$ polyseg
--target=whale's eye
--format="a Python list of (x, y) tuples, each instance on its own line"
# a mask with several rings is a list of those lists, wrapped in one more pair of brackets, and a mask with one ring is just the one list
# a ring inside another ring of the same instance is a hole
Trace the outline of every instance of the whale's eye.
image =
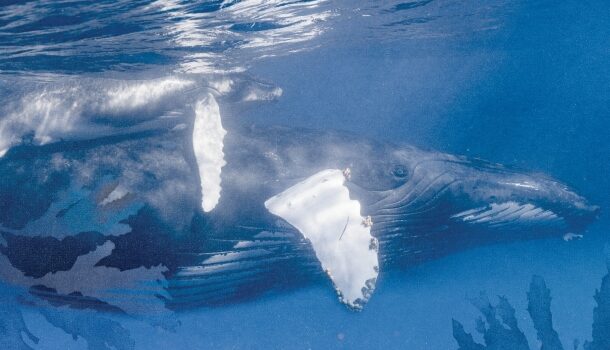
[(392, 172), (393, 175), (398, 178), (403, 178), (407, 177), (408, 173), (408, 172), (405, 166), (398, 164), (393, 167)]

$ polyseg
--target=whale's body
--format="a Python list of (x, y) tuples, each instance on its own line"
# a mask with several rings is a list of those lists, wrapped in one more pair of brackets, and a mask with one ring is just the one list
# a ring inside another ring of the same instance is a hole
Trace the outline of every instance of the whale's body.
[[(300, 221), (289, 215), (279, 215), (268, 204), (275, 198), (305, 184), (303, 191), (316, 187), (307, 181), (325, 172), (348, 172), (344, 182), (350, 199), (359, 205), (361, 217), (334, 212), (342, 216), (336, 229), (324, 233), (337, 242), (345, 237), (346, 221), (359, 222), (369, 215), (371, 220), (370, 234), (376, 241), (378, 256), (378, 269), (382, 271), (411, 265), (479, 245), (565, 235), (570, 238), (582, 231), (597, 214), (598, 209), (562, 183), (541, 175), (532, 175), (487, 162), (436, 152), (430, 152), (406, 145), (383, 143), (341, 132), (308, 130), (280, 127), (259, 127), (255, 126), (227, 132), (224, 149), (226, 164), (222, 170), (222, 192), (217, 207), (203, 215), (202, 228), (212, 250), (201, 258), (180, 267), (176, 272), (175, 304), (226, 302), (227, 298), (247, 297), (255, 291), (274, 285), (278, 288), (320, 275), (326, 270), (315, 243), (301, 227), (326, 213), (309, 207)], [(218, 293), (215, 279), (219, 279), (229, 292)], [(358, 307), (368, 298), (364, 290), (365, 297), (353, 306)], [(316, 191), (313, 196), (324, 196), (324, 190)], [(327, 223), (323, 219), (314, 223), (319, 226)]]
[[(327, 280), (327, 273), (343, 300), (352, 307), (361, 308), (374, 289), (376, 274), (398, 267), (407, 266), (478, 245), (582, 232), (599, 210), (563, 184), (545, 177), (532, 175), (477, 160), (374, 141), (342, 132), (256, 126), (229, 129), (223, 140), (219, 196), (214, 206), (202, 211), (202, 181), (190, 137), (193, 129), (183, 128), (98, 139), (94, 141), (63, 142), (45, 146), (19, 145), (0, 160), (0, 176), (2, 241), (0, 275), (6, 282), (27, 287), (28, 293), (61, 304), (81, 304), (133, 313), (156, 308), (186, 309), (201, 305), (215, 305), (251, 297), (265, 291)], [(292, 196), (331, 196), (308, 207), (296, 204), (291, 212)], [(117, 294), (116, 290), (139, 290), (138, 296)], [(145, 307), (138, 301), (142, 295), (150, 295)], [(325, 208), (329, 200), (341, 207)], [(343, 244), (328, 252), (329, 244)]]

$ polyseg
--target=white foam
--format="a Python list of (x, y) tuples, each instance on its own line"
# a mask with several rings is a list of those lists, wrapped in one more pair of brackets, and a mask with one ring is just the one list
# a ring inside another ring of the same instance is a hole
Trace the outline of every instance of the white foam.
[(208, 94), (205, 98), (197, 102), (195, 109), (195, 117), (193, 133), (193, 147), (199, 170), (200, 179), (202, 194), (202, 207), (204, 211), (208, 212), (214, 209), (220, 199), (221, 187), (221, 173), (222, 167), (227, 164), (224, 159), (223, 146), (223, 141), (227, 131), (222, 127), (220, 111), (218, 104), (212, 94)]
[(311, 243), (318, 259), (334, 284), (340, 296), (341, 301), (354, 308), (360, 309), (369, 298), (375, 286), (375, 282), (378, 275), (378, 262), (376, 239), (371, 236), (370, 227), (362, 223), (366, 220), (360, 214), (360, 202), (350, 199), (348, 189), (344, 184), (345, 178), (341, 170), (328, 169), (320, 172), (293, 186), (266, 201), (265, 206), (272, 213), (282, 218), (299, 230)]

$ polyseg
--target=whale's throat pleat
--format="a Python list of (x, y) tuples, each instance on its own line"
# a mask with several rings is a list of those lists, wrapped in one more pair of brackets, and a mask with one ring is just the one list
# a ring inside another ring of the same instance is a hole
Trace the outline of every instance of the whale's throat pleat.
[(464, 211), (450, 217), (453, 219), (472, 225), (485, 225), (495, 227), (500, 227), (521, 226), (528, 225), (535, 226), (550, 225), (559, 226), (564, 224), (563, 219), (551, 210), (541, 208), (529, 203), (520, 203), (513, 201), (499, 203), (492, 203), (489, 205)]

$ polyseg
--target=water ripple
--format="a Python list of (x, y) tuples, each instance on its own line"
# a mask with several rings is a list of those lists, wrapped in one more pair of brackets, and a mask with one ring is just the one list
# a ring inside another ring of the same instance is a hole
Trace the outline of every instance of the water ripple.
[[(0, 7), (0, 73), (15, 72), (36, 72), (71, 73), (142, 70), (153, 67), (167, 67), (174, 72), (205, 73), (242, 72), (258, 59), (294, 53), (325, 45), (353, 44), (366, 46), (368, 42), (447, 37), (482, 31), (494, 30), (502, 26), (499, 13), (504, 13), (514, 7), (512, 0), (497, 1), (492, 4), (480, 0), (467, 3), (454, 0), (434, 0), (374, 2), (355, 3), (342, 0), (337, 1), (319, 0), (211, 0), (199, 2), (188, 0), (103, 0), (97, 1), (63, 0), (55, 1), (35, 0), (26, 2), (6, 1)], [(334, 41), (322, 41), (322, 34), (331, 32)]]
[(258, 58), (307, 48), (306, 42), (320, 35), (324, 30), (323, 23), (332, 17), (332, 12), (324, 8), (326, 0), (304, 1), (255, 0), (237, 1), (207, 1), (196, 3), (184, 0), (97, 1), (91, 2), (68, 0), (52, 2), (40, 0), (0, 6), (0, 71), (47, 71), (71, 73), (137, 69), (155, 65), (173, 65), (177, 71), (200, 72), (241, 71), (251, 61)]

